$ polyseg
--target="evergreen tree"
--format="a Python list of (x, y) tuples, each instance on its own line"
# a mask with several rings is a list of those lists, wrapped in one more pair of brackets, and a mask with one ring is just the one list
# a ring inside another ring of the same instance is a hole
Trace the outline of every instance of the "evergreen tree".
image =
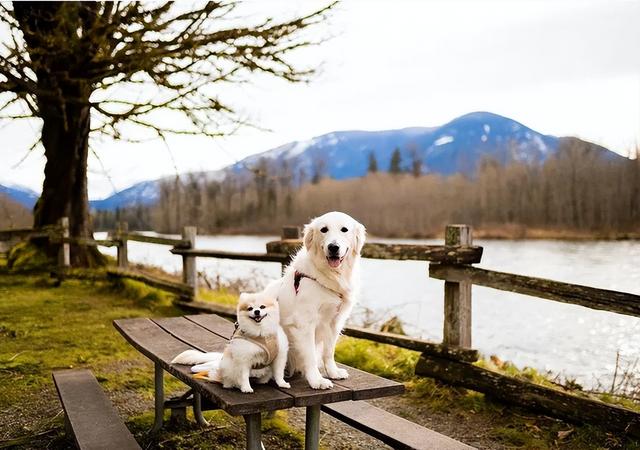
[(402, 159), (400, 151), (400, 149), (396, 147), (392, 155), (390, 163), (389, 172), (393, 174), (398, 174), (402, 172)]
[(368, 172), (371, 173), (376, 173), (378, 170), (378, 165), (377, 160), (374, 153), (370, 151), (369, 157)]

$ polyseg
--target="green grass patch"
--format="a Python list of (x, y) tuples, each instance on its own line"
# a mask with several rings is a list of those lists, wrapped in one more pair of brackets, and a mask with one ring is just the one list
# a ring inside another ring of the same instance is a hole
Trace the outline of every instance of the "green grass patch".
[(214, 303), (229, 306), (236, 307), (238, 300), (238, 294), (222, 286), (219, 290), (201, 289), (198, 290), (198, 296), (197, 300), (201, 301)]
[(47, 255), (42, 248), (29, 241), (23, 241), (13, 246), (8, 253), (7, 262), (7, 267), (14, 270), (25, 270), (46, 269), (54, 266), (55, 260)]

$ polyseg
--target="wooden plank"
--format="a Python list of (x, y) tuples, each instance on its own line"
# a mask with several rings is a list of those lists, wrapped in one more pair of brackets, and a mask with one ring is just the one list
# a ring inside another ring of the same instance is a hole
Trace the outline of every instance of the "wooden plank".
[(125, 221), (121, 221), (117, 223), (116, 236), (117, 241), (118, 239), (117, 254), (117, 264), (118, 268), (123, 269), (128, 269), (128, 240), (126, 236), (128, 232), (128, 223)]
[[(89, 238), (73, 237), (67, 237), (62, 239), (58, 239), (57, 242), (62, 241), (63, 243), (67, 243), (86, 246), (103, 246), (108, 247), (117, 246), (120, 244), (116, 241), (112, 240), (97, 240)], [(51, 242), (55, 242), (56, 240), (52, 239)]]
[(90, 371), (73, 369), (53, 372), (53, 379), (64, 410), (75, 439), (77, 447), (81, 449), (102, 450), (116, 449), (123, 450), (141, 449), (134, 438), (118, 415), (113, 406)]
[(49, 230), (38, 230), (30, 228), (16, 229), (0, 230), (0, 241), (6, 241), (16, 239), (38, 238), (43, 237), (48, 237), (52, 233), (49, 231), (54, 231), (53, 227)]
[[(224, 319), (218, 315), (210, 314), (200, 314), (198, 315), (191, 315), (185, 316), (185, 318), (214, 333), (226, 339), (230, 339), (230, 338), (235, 330), (234, 322)], [(236, 315), (234, 311), (233, 317), (235, 320)]]
[(282, 390), (294, 397), (295, 406), (300, 407), (350, 400), (353, 398), (353, 393), (351, 388), (338, 384), (335, 380), (333, 388), (324, 390), (312, 389), (305, 378), (300, 374), (296, 374), (291, 378), (286, 379), (291, 385), (291, 389), (284, 389)]
[(321, 406), (322, 411), (351, 426), (381, 441), (395, 449), (442, 450), (467, 450), (475, 448), (468, 445), (414, 423), (362, 401), (348, 401)]
[[(483, 248), (479, 246), (458, 246), (436, 245), (401, 244), (366, 243), (361, 253), (362, 257), (374, 259), (416, 260), (455, 264), (471, 264), (480, 262), (482, 254)], [(267, 243), (267, 253), (295, 254), (302, 244), (299, 240), (285, 240), (283, 241), (276, 241)]]
[(149, 243), (179, 247), (188, 247), (191, 243), (188, 241), (183, 239), (162, 237), (160, 236), (150, 236), (134, 233), (124, 233), (120, 235), (127, 240), (140, 242)]
[[(186, 299), (191, 302), (197, 295), (198, 285), (197, 261), (195, 257), (182, 255), (182, 281), (192, 289), (192, 295)], [(182, 236), (183, 241), (188, 242), (188, 248), (194, 248), (196, 244), (197, 228), (192, 226), (184, 226)]]
[(183, 249), (176, 248), (171, 249), (171, 253), (178, 255), (200, 257), (204, 257), (224, 259), (235, 260), (246, 260), (264, 262), (269, 262), (286, 263), (290, 262), (290, 256), (285, 254), (275, 253), (261, 253), (239, 252), (234, 252), (217, 250), (197, 249)]
[(460, 386), (490, 395), (498, 399), (518, 406), (577, 423), (591, 423), (618, 432), (624, 432), (636, 437), (640, 437), (640, 413), (622, 407), (609, 404), (593, 399), (581, 397), (547, 387), (542, 386), (466, 363), (442, 359), (423, 354), (416, 365), (416, 374), (431, 377), (456, 386)]
[(167, 332), (176, 338), (199, 350), (206, 352), (222, 352), (228, 343), (228, 340), (210, 331), (183, 317), (168, 317), (164, 318), (155, 318), (151, 320)]
[(633, 316), (640, 317), (640, 295), (633, 294), (561, 282), (545, 279), (488, 270), (474, 267), (432, 264), (429, 268), (429, 276), (433, 278), (454, 281), (466, 280), (474, 284), (501, 290), (523, 294), (560, 302), (578, 305), (593, 309), (602, 310)]
[(403, 384), (377, 376), (343, 364), (338, 363), (338, 366), (347, 370), (349, 374), (349, 378), (342, 380), (334, 380), (334, 385), (338, 385), (350, 389), (353, 393), (353, 400), (362, 400), (395, 395), (399, 395), (405, 393), (405, 388)]
[[(444, 310), (443, 333), (443, 344), (450, 347), (471, 348), (472, 342), (472, 319), (471, 284), (467, 281), (454, 281), (446, 280), (444, 287)], [(470, 246), (472, 242), (472, 235), (470, 227), (466, 225), (447, 225), (445, 231), (445, 245), (456, 246)]]
[(180, 295), (186, 296), (190, 296), (193, 294), (193, 290), (185, 284), (173, 282), (161, 279), (137, 272), (123, 269), (109, 268), (107, 271), (107, 275), (111, 277), (121, 278), (125, 278), (144, 283), (150, 286)]
[(469, 362), (476, 362), (479, 358), (479, 354), (477, 350), (452, 347), (448, 347), (444, 345), (420, 339), (398, 334), (380, 332), (370, 329), (353, 326), (348, 326), (343, 329), (343, 334), (348, 336), (396, 346), (408, 349), (427, 353), (436, 356)]
[(169, 362), (182, 351), (195, 348), (173, 337), (150, 319), (127, 319), (114, 321), (114, 325), (127, 341), (152, 361), (157, 362), (168, 372), (193, 388), (222, 409), (233, 415), (243, 415), (265, 411), (289, 408), (293, 406), (294, 402), (292, 397), (270, 386), (258, 385), (253, 386), (255, 393), (248, 395), (234, 389), (224, 389), (221, 385), (194, 379), (188, 366), (180, 365), (173, 365)]

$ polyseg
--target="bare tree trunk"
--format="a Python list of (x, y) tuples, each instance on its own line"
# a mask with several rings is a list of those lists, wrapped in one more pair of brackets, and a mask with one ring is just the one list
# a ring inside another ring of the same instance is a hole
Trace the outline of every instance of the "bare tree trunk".
[[(42, 141), (47, 161), (45, 167), (45, 177), (42, 194), (34, 208), (34, 227), (56, 224), (61, 217), (70, 217), (70, 236), (75, 237), (92, 237), (93, 233), (89, 210), (87, 183), (88, 143), (90, 107), (86, 105), (70, 106), (65, 107), (66, 121), (57, 105), (40, 104), (43, 120)], [(71, 261), (73, 266), (92, 266), (104, 263), (104, 259), (95, 247), (77, 246), (71, 245)], [(50, 253), (56, 249), (48, 249)]]

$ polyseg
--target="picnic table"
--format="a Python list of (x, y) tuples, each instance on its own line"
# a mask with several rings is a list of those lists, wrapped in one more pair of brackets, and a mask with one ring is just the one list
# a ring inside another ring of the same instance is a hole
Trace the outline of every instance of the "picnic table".
[[(234, 324), (216, 314), (204, 314), (165, 318), (140, 318), (115, 320), (114, 325), (127, 341), (155, 364), (155, 431), (163, 426), (163, 414), (165, 408), (185, 406), (188, 396), (197, 422), (204, 425), (206, 421), (201, 414), (204, 409), (221, 409), (232, 415), (243, 415), (246, 425), (247, 449), (261, 449), (261, 413), (295, 407), (306, 407), (305, 449), (317, 449), (319, 441), (320, 417), (320, 405), (351, 400), (357, 401), (404, 393), (404, 385), (345, 365), (338, 364), (349, 372), (349, 378), (345, 380), (334, 380), (334, 388), (326, 390), (313, 390), (299, 374), (289, 380), (291, 389), (280, 389), (272, 383), (263, 385), (252, 382), (254, 393), (246, 394), (234, 389), (225, 389), (219, 384), (193, 378), (189, 366), (171, 364), (171, 360), (182, 351), (192, 349), (208, 352), (222, 352), (234, 330)], [(164, 401), (163, 378), (165, 370), (191, 388), (187, 394), (179, 399)]]

